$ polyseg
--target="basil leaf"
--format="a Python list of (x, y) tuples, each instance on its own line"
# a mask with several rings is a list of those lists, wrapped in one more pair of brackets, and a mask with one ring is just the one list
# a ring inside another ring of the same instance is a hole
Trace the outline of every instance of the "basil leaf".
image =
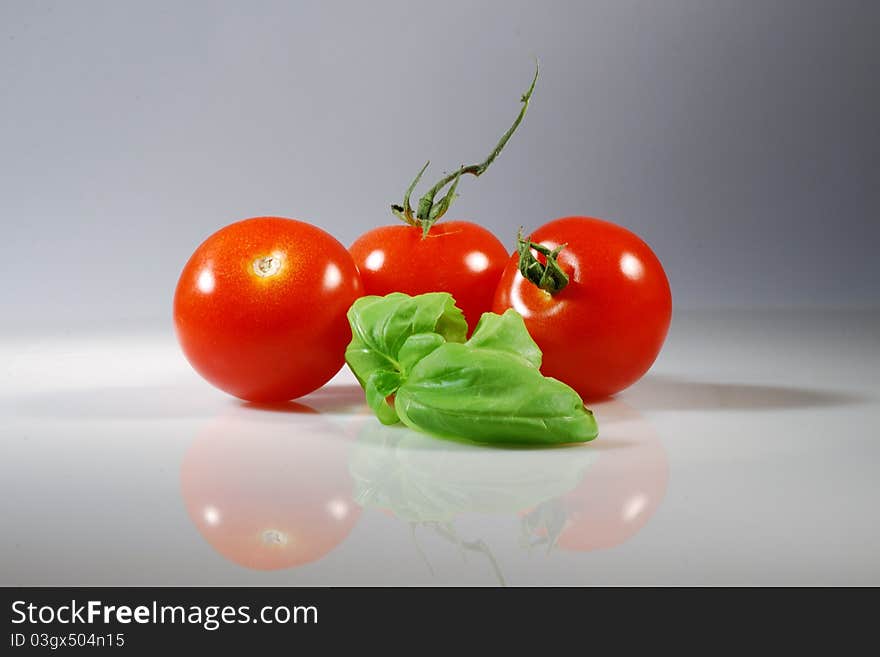
[(458, 344), (448, 343), (439, 347), (416, 364), (395, 394), (395, 408), (399, 417), (407, 426), (445, 437), (464, 437), (477, 442), (548, 444), (589, 441), (596, 437), (598, 430), (593, 414), (585, 408), (581, 399), (575, 391), (560, 381), (542, 376), (541, 372), (516, 354)]
[(436, 333), (421, 333), (410, 336), (405, 342), (398, 353), (398, 358), (402, 373), (408, 372), (419, 361), (441, 345), (445, 343), (444, 337)]
[(484, 313), (478, 323), (472, 336), (466, 344), (471, 347), (496, 350), (519, 356), (536, 368), (540, 367), (542, 360), (542, 353), (538, 345), (534, 342), (526, 329), (521, 315), (511, 308), (500, 315), (493, 313)]
[[(367, 394), (367, 402), (384, 423), (394, 423), (396, 416), (385, 400), (389, 393), (383, 394), (393, 380), (384, 376), (371, 382), (371, 375), (378, 371), (401, 374), (400, 351), (410, 337), (420, 334), (436, 334), (441, 341), (463, 342), (467, 332), (467, 325), (461, 310), (457, 308), (451, 295), (447, 293), (431, 293), (413, 297), (400, 293), (393, 293), (384, 297), (370, 296), (359, 298), (347, 313), (352, 332), (352, 340), (346, 350), (345, 359)], [(412, 343), (412, 351), (404, 352), (408, 362), (415, 362), (414, 358), (428, 352), (429, 343), (436, 345), (436, 338), (429, 338), (427, 343)]]
[(468, 439), (478, 442), (541, 444), (582, 442), (594, 439), (599, 431), (594, 418), (574, 389), (557, 380), (540, 375), (541, 352), (528, 333), (521, 316), (511, 309), (500, 315), (485, 312), (469, 341), (465, 342), (467, 323), (449, 293), (431, 293), (412, 297), (398, 292), (382, 297), (364, 297), (355, 302), (348, 312), (353, 338), (346, 351), (346, 360), (366, 391), (367, 402), (384, 425), (402, 421), (409, 427), (442, 436)]
[(385, 369), (379, 369), (372, 372), (369, 376), (364, 387), (368, 404), (383, 424), (396, 424), (399, 420), (396, 410), (388, 403), (387, 398), (395, 393), (400, 386), (401, 380), (399, 373)]

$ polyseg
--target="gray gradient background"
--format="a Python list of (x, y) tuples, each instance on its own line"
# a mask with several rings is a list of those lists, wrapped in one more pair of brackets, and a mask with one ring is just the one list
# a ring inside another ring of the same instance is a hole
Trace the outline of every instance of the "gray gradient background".
[(537, 54), (543, 69), (530, 113), (502, 156), (481, 180), (465, 179), (450, 217), (480, 221), (510, 244), (518, 224), (533, 227), (562, 214), (590, 214), (621, 222), (646, 238), (666, 265), (678, 308), (761, 306), (877, 306), (880, 179), (879, 2), (699, 0), (552, 2), (39, 2), (1, 0), (0, 7), (0, 265), (4, 327), (167, 322), (173, 288), (183, 263), (203, 237), (235, 219), (274, 213), (317, 223), (347, 244), (373, 225), (394, 222), (387, 209), (427, 157), (434, 163), (427, 176), (482, 158), (514, 116)]

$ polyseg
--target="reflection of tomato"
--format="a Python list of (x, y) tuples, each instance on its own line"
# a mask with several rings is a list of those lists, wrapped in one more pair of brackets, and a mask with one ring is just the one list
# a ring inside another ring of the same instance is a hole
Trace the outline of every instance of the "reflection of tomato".
[(345, 539), (359, 518), (361, 510), (352, 499), (352, 485), (347, 468), (347, 442), (331, 424), (313, 412), (297, 415), (294, 429), (288, 413), (249, 411), (246, 422), (242, 416), (226, 417), (212, 424), (195, 439), (185, 455), (181, 470), (182, 496), (191, 519), (205, 539), (224, 557), (246, 568), (268, 570), (294, 567), (323, 558)]
[(628, 540), (638, 532), (656, 512), (664, 497), (668, 482), (668, 463), (665, 450), (653, 428), (630, 407), (620, 401), (596, 404), (593, 408), (602, 423), (602, 447), (598, 460), (575, 488), (556, 499), (525, 513), (526, 525), (533, 535), (550, 538), (559, 549), (574, 551), (588, 551), (614, 547)]
[(303, 222), (275, 217), (262, 217), (236, 222), (211, 235), (193, 254), (180, 276), (174, 299), (174, 319), (179, 341), (189, 362), (206, 379), (219, 388), (242, 399), (261, 402), (286, 401), (311, 392), (327, 382), (343, 365), (345, 347), (352, 337), (345, 313), (363, 289), (355, 264), (344, 246), (323, 230)]
[[(594, 218), (568, 217), (547, 223), (532, 234), (530, 240), (551, 250), (564, 245), (558, 256), (558, 265), (570, 280), (553, 293), (539, 287), (520, 273), (518, 254), (514, 254), (507, 264), (495, 297), (493, 310), (499, 314), (512, 307), (523, 316), (527, 329), (543, 353), (542, 373), (569, 384), (586, 400), (601, 399), (619, 392), (639, 379), (651, 366), (663, 345), (671, 319), (672, 304), (669, 284), (660, 261), (644, 241), (623, 227)], [(542, 254), (538, 260), (544, 264), (547, 260)]]
[(435, 224), (424, 238), (421, 228), (403, 225), (383, 226), (367, 232), (352, 244), (350, 251), (360, 271), (366, 294), (383, 296), (395, 291), (415, 295), (429, 292), (444, 291), (451, 293), (462, 310), (472, 331), (483, 313), (491, 310), (494, 292), (510, 254), (502, 243), (489, 231), (476, 224), (463, 221), (450, 221)]

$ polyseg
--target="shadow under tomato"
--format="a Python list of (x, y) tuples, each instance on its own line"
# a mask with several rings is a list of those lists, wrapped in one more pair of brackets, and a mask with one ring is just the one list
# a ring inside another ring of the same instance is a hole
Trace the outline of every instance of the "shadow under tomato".
[(341, 385), (327, 385), (297, 400), (323, 413), (340, 413), (369, 412), (366, 402), (364, 390), (357, 384), (343, 384)]
[(855, 393), (796, 387), (728, 383), (704, 382), (663, 375), (649, 375), (619, 395), (629, 404), (641, 410), (708, 410), (725, 409), (762, 410), (840, 406), (864, 402), (866, 398)]
[(16, 416), (65, 419), (160, 421), (170, 419), (196, 418), (212, 415), (232, 398), (207, 386), (201, 389), (169, 385), (149, 386), (99, 387), (83, 389), (59, 390), (28, 394), (4, 400), (0, 404), (9, 404)]
[(309, 414), (317, 414), (320, 412), (313, 408), (304, 404), (295, 401), (279, 402), (254, 402), (242, 401), (241, 406), (248, 409), (276, 413)]

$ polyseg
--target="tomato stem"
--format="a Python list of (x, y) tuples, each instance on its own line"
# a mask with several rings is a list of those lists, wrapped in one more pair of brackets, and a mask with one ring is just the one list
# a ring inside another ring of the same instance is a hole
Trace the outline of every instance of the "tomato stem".
[[(536, 59), (534, 76), (529, 88), (521, 97), (522, 108), (512, 125), (504, 134), (485, 160), (481, 163), (461, 167), (456, 171), (445, 176), (432, 187), (419, 200), (414, 213), (410, 203), (411, 194), (429, 164), (427, 163), (416, 176), (406, 191), (402, 205), (392, 204), (391, 209), (394, 215), (411, 226), (422, 226), (423, 237), (427, 235), (432, 225), (443, 216), (457, 196), (455, 191), (462, 174), (469, 174), (479, 178), (498, 156), (525, 116), (538, 76), (538, 63)], [(435, 198), (450, 182), (452, 186), (439, 201), (435, 202)]]
[[(517, 245), (519, 272), (529, 281), (552, 295), (558, 293), (570, 283), (568, 275), (562, 270), (557, 261), (558, 255), (568, 244), (563, 244), (552, 249), (523, 237), (521, 227), (517, 236)], [(546, 264), (541, 263), (532, 253), (532, 249), (545, 256)]]
[(413, 216), (410, 204), (410, 197), (412, 192), (430, 163), (428, 160), (411, 183), (404, 196), (403, 206), (392, 204), (392, 212), (399, 218), (412, 226), (416, 226), (417, 222)]

